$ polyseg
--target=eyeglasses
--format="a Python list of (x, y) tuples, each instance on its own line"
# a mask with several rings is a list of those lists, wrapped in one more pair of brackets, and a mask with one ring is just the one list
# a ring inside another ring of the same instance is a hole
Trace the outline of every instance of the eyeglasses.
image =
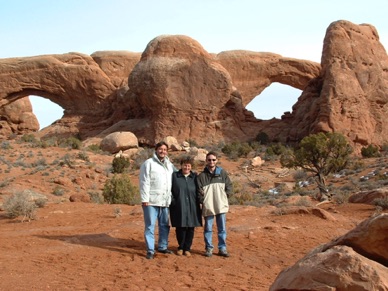
[(207, 161), (213, 161), (213, 162), (217, 160), (215, 159), (207, 159)]

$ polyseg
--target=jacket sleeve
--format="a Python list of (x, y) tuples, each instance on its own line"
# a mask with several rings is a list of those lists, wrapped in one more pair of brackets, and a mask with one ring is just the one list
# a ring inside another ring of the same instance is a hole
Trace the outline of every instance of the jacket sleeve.
[(198, 200), (200, 204), (202, 204), (204, 200), (204, 197), (203, 186), (201, 182), (200, 176), (198, 175), (197, 174), (195, 181), (196, 179), (197, 191), (197, 202)]
[(233, 186), (232, 182), (229, 177), (226, 171), (223, 170), (225, 177), (225, 191), (227, 195), (228, 199), (233, 193)]
[(172, 179), (171, 192), (172, 196), (171, 194), (171, 200), (170, 207), (174, 207), (176, 202), (175, 196), (176, 194), (176, 182), (177, 184), (176, 177), (176, 173), (175, 171), (172, 175)]
[(150, 163), (146, 161), (141, 165), (139, 177), (141, 202), (149, 202), (150, 186)]

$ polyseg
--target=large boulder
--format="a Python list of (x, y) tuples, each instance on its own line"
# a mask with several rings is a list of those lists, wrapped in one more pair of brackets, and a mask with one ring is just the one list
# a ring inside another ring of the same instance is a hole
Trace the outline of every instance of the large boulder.
[(300, 260), (293, 266), (287, 268), (280, 273), (270, 288), (271, 291), (282, 290), (388, 290), (388, 214), (382, 214), (364, 221), (353, 230), (341, 237), (331, 242), (317, 248)]
[(138, 142), (137, 138), (133, 133), (129, 132), (116, 132), (108, 135), (104, 138), (102, 140), (100, 144), (100, 148), (104, 151), (105, 151), (109, 152), (113, 154), (118, 152), (120, 151), (124, 151), (133, 148), (137, 148), (138, 146)]

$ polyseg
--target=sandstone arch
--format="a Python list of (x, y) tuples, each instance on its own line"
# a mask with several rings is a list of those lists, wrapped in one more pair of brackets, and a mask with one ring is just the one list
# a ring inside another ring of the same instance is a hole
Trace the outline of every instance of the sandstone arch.
[[(377, 30), (372, 25), (358, 25), (345, 21), (336, 21), (328, 27), (325, 38), (321, 65), (310, 61), (287, 58), (275, 54), (236, 50), (223, 52), (216, 55), (207, 53), (199, 43), (187, 36), (160, 36), (150, 42), (143, 54), (126, 52), (97, 52), (90, 56), (77, 53), (6, 59), (0, 59), (0, 109), (25, 96), (33, 94), (48, 98), (65, 109), (64, 116), (56, 125), (55, 134), (78, 134), (82, 137), (101, 135), (120, 129), (135, 132), (140, 142), (152, 144), (164, 136), (175, 136), (178, 140), (194, 139), (201, 143), (234, 140), (248, 140), (264, 129), (271, 138), (283, 141), (297, 141), (309, 134), (320, 131), (334, 131), (343, 133), (352, 142), (359, 145), (371, 143), (381, 145), (387, 142), (388, 128), (383, 126), (388, 114), (388, 101), (387, 84), (388, 60), (386, 52), (379, 41)], [(304, 90), (291, 112), (278, 119), (264, 121), (255, 119), (244, 107), (274, 81)]]
[(246, 106), (246, 109), (252, 111), (256, 118), (264, 120), (275, 118), (280, 118), (286, 112), (292, 112), (292, 106), (296, 103), (298, 98), (301, 94), (302, 90), (283, 84), (277, 82), (273, 82), (267, 87)]
[(287, 85), (302, 90), (304, 90), (310, 80), (319, 76), (321, 67), (318, 63), (310, 61), (287, 58), (277, 54), (237, 50), (221, 52), (215, 57), (218, 62), (227, 69), (230, 74), (234, 84), (240, 92), (243, 99), (243, 105), (245, 106), (258, 95), (267, 87), (272, 83), (276, 82)]

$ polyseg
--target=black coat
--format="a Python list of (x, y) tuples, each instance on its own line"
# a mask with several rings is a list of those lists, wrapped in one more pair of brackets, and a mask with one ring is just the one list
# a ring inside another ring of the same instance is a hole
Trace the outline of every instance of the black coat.
[(181, 170), (172, 174), (172, 201), (170, 207), (170, 215), (171, 223), (173, 227), (195, 227), (202, 226), (202, 220), (199, 199), (197, 195), (197, 175), (192, 172), (186, 177), (183, 175)]

